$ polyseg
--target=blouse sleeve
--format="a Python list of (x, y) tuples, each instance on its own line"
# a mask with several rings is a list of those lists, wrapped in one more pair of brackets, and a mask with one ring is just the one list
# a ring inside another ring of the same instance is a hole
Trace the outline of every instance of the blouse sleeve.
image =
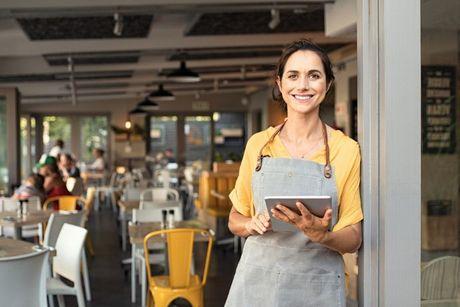
[(234, 187), (229, 196), (234, 208), (241, 214), (248, 217), (252, 216), (254, 213), (253, 201), (252, 188), (252, 175), (254, 167), (253, 157), (254, 155), (254, 150), (252, 144), (251, 139), (248, 140), (240, 167), (239, 174)]
[(351, 225), (358, 223), (363, 219), (363, 215), (361, 206), (360, 189), (360, 169), (361, 159), (359, 145), (355, 144), (352, 151), (351, 162), (352, 162), (351, 167), (346, 177), (341, 195), (341, 199), (339, 201), (339, 215), (337, 224), (334, 226), (333, 231), (337, 231)]

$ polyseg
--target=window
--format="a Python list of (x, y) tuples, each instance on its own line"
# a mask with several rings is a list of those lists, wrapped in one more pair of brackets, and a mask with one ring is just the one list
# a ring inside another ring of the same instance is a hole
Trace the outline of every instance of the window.
[(7, 129), (6, 106), (6, 101), (5, 97), (0, 97), (0, 194), (5, 194), (7, 190), (8, 186), (8, 177), (7, 152), (8, 154), (7, 147)]
[(186, 151), (185, 157), (187, 165), (195, 161), (201, 161), (205, 165), (209, 165), (211, 160), (211, 116), (187, 116), (185, 119), (184, 131), (185, 137), (185, 145)]
[(441, 5), (437, 0), (421, 1), (421, 28), (421, 74), (422, 146), (422, 187), (422, 218), (421, 275), (422, 279), (421, 296), (422, 300), (445, 300), (445, 305), (450, 300), (458, 304), (459, 284), (455, 282), (460, 274), (460, 267), (451, 265), (455, 258), (443, 258), (447, 256), (459, 257), (460, 253), (460, 212), (459, 208), (460, 204), (460, 124), (459, 120), (460, 96), (459, 70), (460, 66), (460, 22), (460, 13), (458, 1), (454, 0), (443, 1)]
[(80, 159), (82, 162), (89, 163), (93, 161), (92, 150), (95, 148), (101, 148), (105, 151), (107, 151), (108, 124), (108, 120), (106, 116), (85, 116), (79, 118), (80, 122)]
[(69, 117), (59, 116), (43, 116), (43, 146), (44, 153), (48, 153), (55, 144), (56, 139), (62, 139), (64, 142), (64, 151), (71, 152), (71, 125)]

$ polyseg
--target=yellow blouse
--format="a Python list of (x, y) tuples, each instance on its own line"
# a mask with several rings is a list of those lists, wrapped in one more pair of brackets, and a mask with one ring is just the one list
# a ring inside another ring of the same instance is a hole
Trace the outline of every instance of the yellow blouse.
[[(330, 159), (333, 168), (337, 186), (339, 215), (337, 223), (332, 230), (336, 231), (359, 222), (363, 219), (363, 215), (361, 207), (360, 188), (360, 164), (361, 160), (359, 144), (338, 130), (333, 130), (329, 137)], [(265, 144), (276, 129), (270, 126), (269, 128), (253, 135), (247, 142), (235, 187), (229, 195), (235, 209), (244, 216), (253, 216), (255, 212), (251, 187), (252, 177), (260, 149)], [(275, 158), (292, 158), (277, 134), (272, 143), (268, 144), (264, 149), (263, 154), (267, 154)], [(325, 149), (323, 145), (323, 148), (315, 153), (309, 160), (319, 163), (325, 164)]]

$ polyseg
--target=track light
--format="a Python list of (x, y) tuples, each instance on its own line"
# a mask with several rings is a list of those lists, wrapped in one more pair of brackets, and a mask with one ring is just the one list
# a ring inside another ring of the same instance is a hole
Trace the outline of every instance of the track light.
[(278, 9), (271, 9), (270, 13), (271, 15), (271, 19), (269, 23), (268, 22), (268, 27), (272, 30), (273, 30), (279, 25), (280, 21), (280, 13)]
[(159, 84), (158, 89), (150, 93), (147, 98), (151, 101), (157, 101), (161, 102), (166, 101), (174, 101), (175, 99), (175, 97), (171, 92), (164, 89), (163, 84)]
[(180, 68), (173, 71), (166, 76), (168, 79), (177, 82), (190, 83), (195, 82), (199, 82), (201, 79), (198, 73), (195, 72), (187, 68), (186, 65), (185, 61), (181, 61), (180, 64)]
[(119, 36), (121, 36), (123, 31), (123, 25), (124, 27), (123, 20), (123, 16), (119, 13), (114, 13), (114, 27), (113, 31), (114, 35)]

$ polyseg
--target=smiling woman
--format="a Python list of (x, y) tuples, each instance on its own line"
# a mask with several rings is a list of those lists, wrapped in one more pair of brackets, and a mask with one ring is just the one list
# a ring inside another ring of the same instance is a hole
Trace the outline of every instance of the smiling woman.
[[(248, 237), (225, 306), (345, 306), (344, 270), (341, 254), (355, 252), (361, 244), (361, 221), (363, 217), (359, 192), (360, 174), (360, 154), (358, 144), (340, 132), (325, 125), (319, 117), (319, 109), (334, 79), (330, 62), (325, 52), (308, 40), (301, 40), (293, 43), (284, 50), (277, 68), (277, 86), (273, 96), (287, 107), (287, 119), (281, 124), (258, 133), (251, 137), (247, 144), (236, 185), (230, 196), (233, 206), (229, 219), (229, 228), (235, 235)], [(272, 211), (273, 217), (296, 227), (294, 232), (273, 232), (264, 199), (275, 196), (326, 195), (331, 197), (332, 207), (322, 217), (311, 214), (301, 203), (297, 203), (300, 213), (280, 204)]]

